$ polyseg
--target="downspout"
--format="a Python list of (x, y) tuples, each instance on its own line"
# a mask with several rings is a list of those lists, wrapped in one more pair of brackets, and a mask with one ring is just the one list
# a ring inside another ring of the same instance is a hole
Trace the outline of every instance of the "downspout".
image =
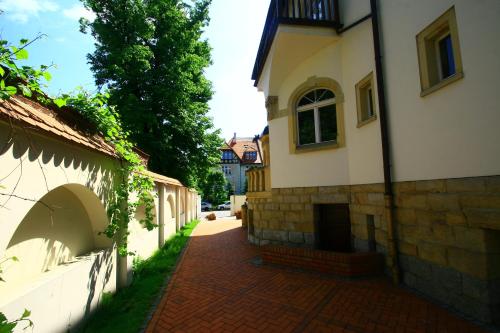
[(396, 233), (395, 229), (396, 227), (393, 217), (394, 209), (394, 198), (392, 186), (390, 154), (390, 143), (388, 129), (387, 111), (385, 94), (384, 77), (383, 73), (381, 49), (379, 26), (377, 4), (377, 0), (370, 0), (375, 60), (378, 102), (380, 121), (384, 179), (384, 192), (385, 214), (387, 225), (387, 231), (388, 255), (390, 263), (390, 268), (394, 285), (400, 283), (400, 273), (398, 261), (398, 255)]

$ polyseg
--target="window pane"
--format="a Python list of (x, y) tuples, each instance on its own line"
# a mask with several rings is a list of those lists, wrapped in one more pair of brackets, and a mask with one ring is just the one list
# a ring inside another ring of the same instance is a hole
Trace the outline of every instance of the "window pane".
[(314, 103), (316, 99), (315, 98), (315, 91), (311, 91), (303, 97), (301, 99), (298, 104), (298, 106), (301, 106)]
[(439, 52), (441, 65), (442, 75), (443, 79), (455, 74), (455, 65), (452, 46), (451, 36), (448, 35), (439, 41)]
[(309, 144), (311, 143), (315, 143), (315, 138), (314, 115), (314, 110), (309, 110), (298, 113), (299, 140), (299, 145)]
[(335, 96), (333, 92), (325, 89), (321, 91), (321, 95), (320, 93), (319, 96), (318, 101), (321, 101), (334, 98)]
[(336, 105), (335, 104), (331, 105), (319, 108), (320, 128), (321, 141), (331, 141), (336, 140), (337, 136), (337, 130), (336, 109)]
[(367, 90), (367, 97), (368, 101), (367, 108), (367, 112), (368, 118), (372, 117), (374, 115), (373, 108), (374, 108), (373, 103), (373, 93), (371, 88), (370, 86)]

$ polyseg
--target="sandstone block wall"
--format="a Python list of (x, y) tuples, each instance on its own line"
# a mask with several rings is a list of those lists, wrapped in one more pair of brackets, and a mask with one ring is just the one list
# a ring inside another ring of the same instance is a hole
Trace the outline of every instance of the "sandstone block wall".
[[(500, 323), (500, 176), (404, 182), (394, 183), (394, 217), (401, 272), (405, 284), (433, 298), (449, 305), (454, 309), (487, 323)], [(265, 198), (249, 198), (249, 241), (259, 245), (271, 244), (310, 248), (314, 248), (314, 232), (315, 204), (349, 203), (354, 249), (364, 252), (370, 248), (370, 242), (374, 243), (376, 252), (386, 253), (387, 243), (387, 227), (384, 215), (384, 201), (383, 184), (362, 185), (272, 189), (271, 195)], [(374, 227), (370, 228), (370, 219)]]

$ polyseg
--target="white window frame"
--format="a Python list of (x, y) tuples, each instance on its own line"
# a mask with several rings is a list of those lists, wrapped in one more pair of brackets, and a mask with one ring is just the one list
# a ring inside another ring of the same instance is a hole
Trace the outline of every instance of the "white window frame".
[[(442, 81), (449, 77), (455, 75), (453, 74), (447, 77), (443, 77), (443, 70), (441, 60), (441, 56), (440, 49), (439, 45), (442, 40), (448, 36), (450, 36), (450, 40), (451, 38), (451, 31), (447, 30), (437, 37), (434, 42), (435, 54), (437, 66), (439, 81)], [(452, 55), (454, 58), (453, 50), (452, 48)]]
[[(296, 108), (297, 116), (297, 137), (299, 146), (306, 146), (323, 143), (330, 142), (337, 142), (337, 137), (333, 140), (321, 141), (321, 125), (319, 112), (319, 108), (332, 105), (336, 105), (336, 98), (333, 98), (305, 105)], [(300, 123), (298, 119), (298, 114), (301, 112), (310, 111), (313, 110), (314, 114), (315, 138), (315, 142), (313, 143), (304, 144), (300, 143)], [(308, 93), (315, 90), (325, 89), (323, 88), (319, 88), (309, 91)], [(300, 101), (307, 93), (298, 100)], [(337, 131), (338, 134), (338, 128)]]

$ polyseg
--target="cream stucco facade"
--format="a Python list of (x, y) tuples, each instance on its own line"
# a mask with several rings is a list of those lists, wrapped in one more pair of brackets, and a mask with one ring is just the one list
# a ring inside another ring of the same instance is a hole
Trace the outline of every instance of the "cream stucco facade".
[[(271, 244), (323, 249), (325, 230), (333, 235), (327, 245), (336, 242), (346, 226), (350, 230), (344, 251), (374, 251), (385, 254), (387, 273), (409, 286), (467, 315), (485, 322), (500, 325), (500, 265), (500, 156), (497, 152), (500, 134), (498, 130), (500, 97), (495, 82), (500, 70), (500, 44), (494, 42), (500, 33), (500, 2), (493, 0), (474, 2), (465, 0), (419, 1), (362, 0), (358, 1), (338, 0), (339, 21), (321, 22), (322, 15), (301, 13), (299, 18), (279, 11), (292, 1), (271, 1), (270, 11), (279, 17), (277, 21), (268, 21), (257, 57), (253, 76), (256, 87), (266, 96), (269, 132), (262, 137), (271, 156), (262, 169), (249, 172), (250, 184), (248, 203), (249, 241), (259, 245)], [(319, 107), (327, 104), (314, 104), (315, 143), (299, 144), (299, 115), (303, 110), (302, 98), (315, 89), (329, 89), (336, 97), (326, 102), (335, 104), (337, 138), (331, 142), (318, 142)], [(424, 91), (421, 82), (423, 70), (443, 71), (443, 39), (450, 33), (456, 66), (439, 83)], [(427, 41), (426, 63), (418, 60), (417, 37), (424, 29), (431, 30), (436, 29)], [(369, 119), (360, 122), (360, 90), (367, 82), (370, 90), (363, 92), (370, 102)], [(388, 127), (389, 143), (385, 152), (390, 158), (384, 162), (383, 125)], [(378, 5), (378, 25), (374, 25), (372, 4)], [(386, 122), (382, 122), (380, 108), (384, 109)], [(378, 55), (381, 60), (381, 71), (377, 72)], [(440, 62), (436, 68), (421, 67)], [(376, 53), (376, 44), (381, 54)]]
[[(10, 319), (17, 319), (26, 308), (30, 310), (35, 332), (65, 332), (76, 327), (89, 316), (99, 303), (104, 292), (114, 292), (118, 287), (130, 284), (133, 256), (121, 259), (117, 254), (115, 242), (101, 234), (108, 223), (107, 208), (112, 199), (120, 177), (117, 171), (120, 162), (112, 156), (83, 146), (46, 132), (41, 128), (27, 126), (18, 121), (0, 118), (0, 258), (18, 257), (18, 261), (9, 260), (2, 264), (2, 277), (6, 282), (0, 282), (0, 311)], [(199, 199), (197, 193), (185, 188), (177, 181), (152, 173), (156, 186), (155, 192), (151, 193), (155, 202), (155, 222), (159, 227), (149, 232), (139, 222), (144, 209), (139, 207), (133, 220), (129, 224), (129, 250), (142, 258), (147, 258), (181, 227), (199, 215)]]

